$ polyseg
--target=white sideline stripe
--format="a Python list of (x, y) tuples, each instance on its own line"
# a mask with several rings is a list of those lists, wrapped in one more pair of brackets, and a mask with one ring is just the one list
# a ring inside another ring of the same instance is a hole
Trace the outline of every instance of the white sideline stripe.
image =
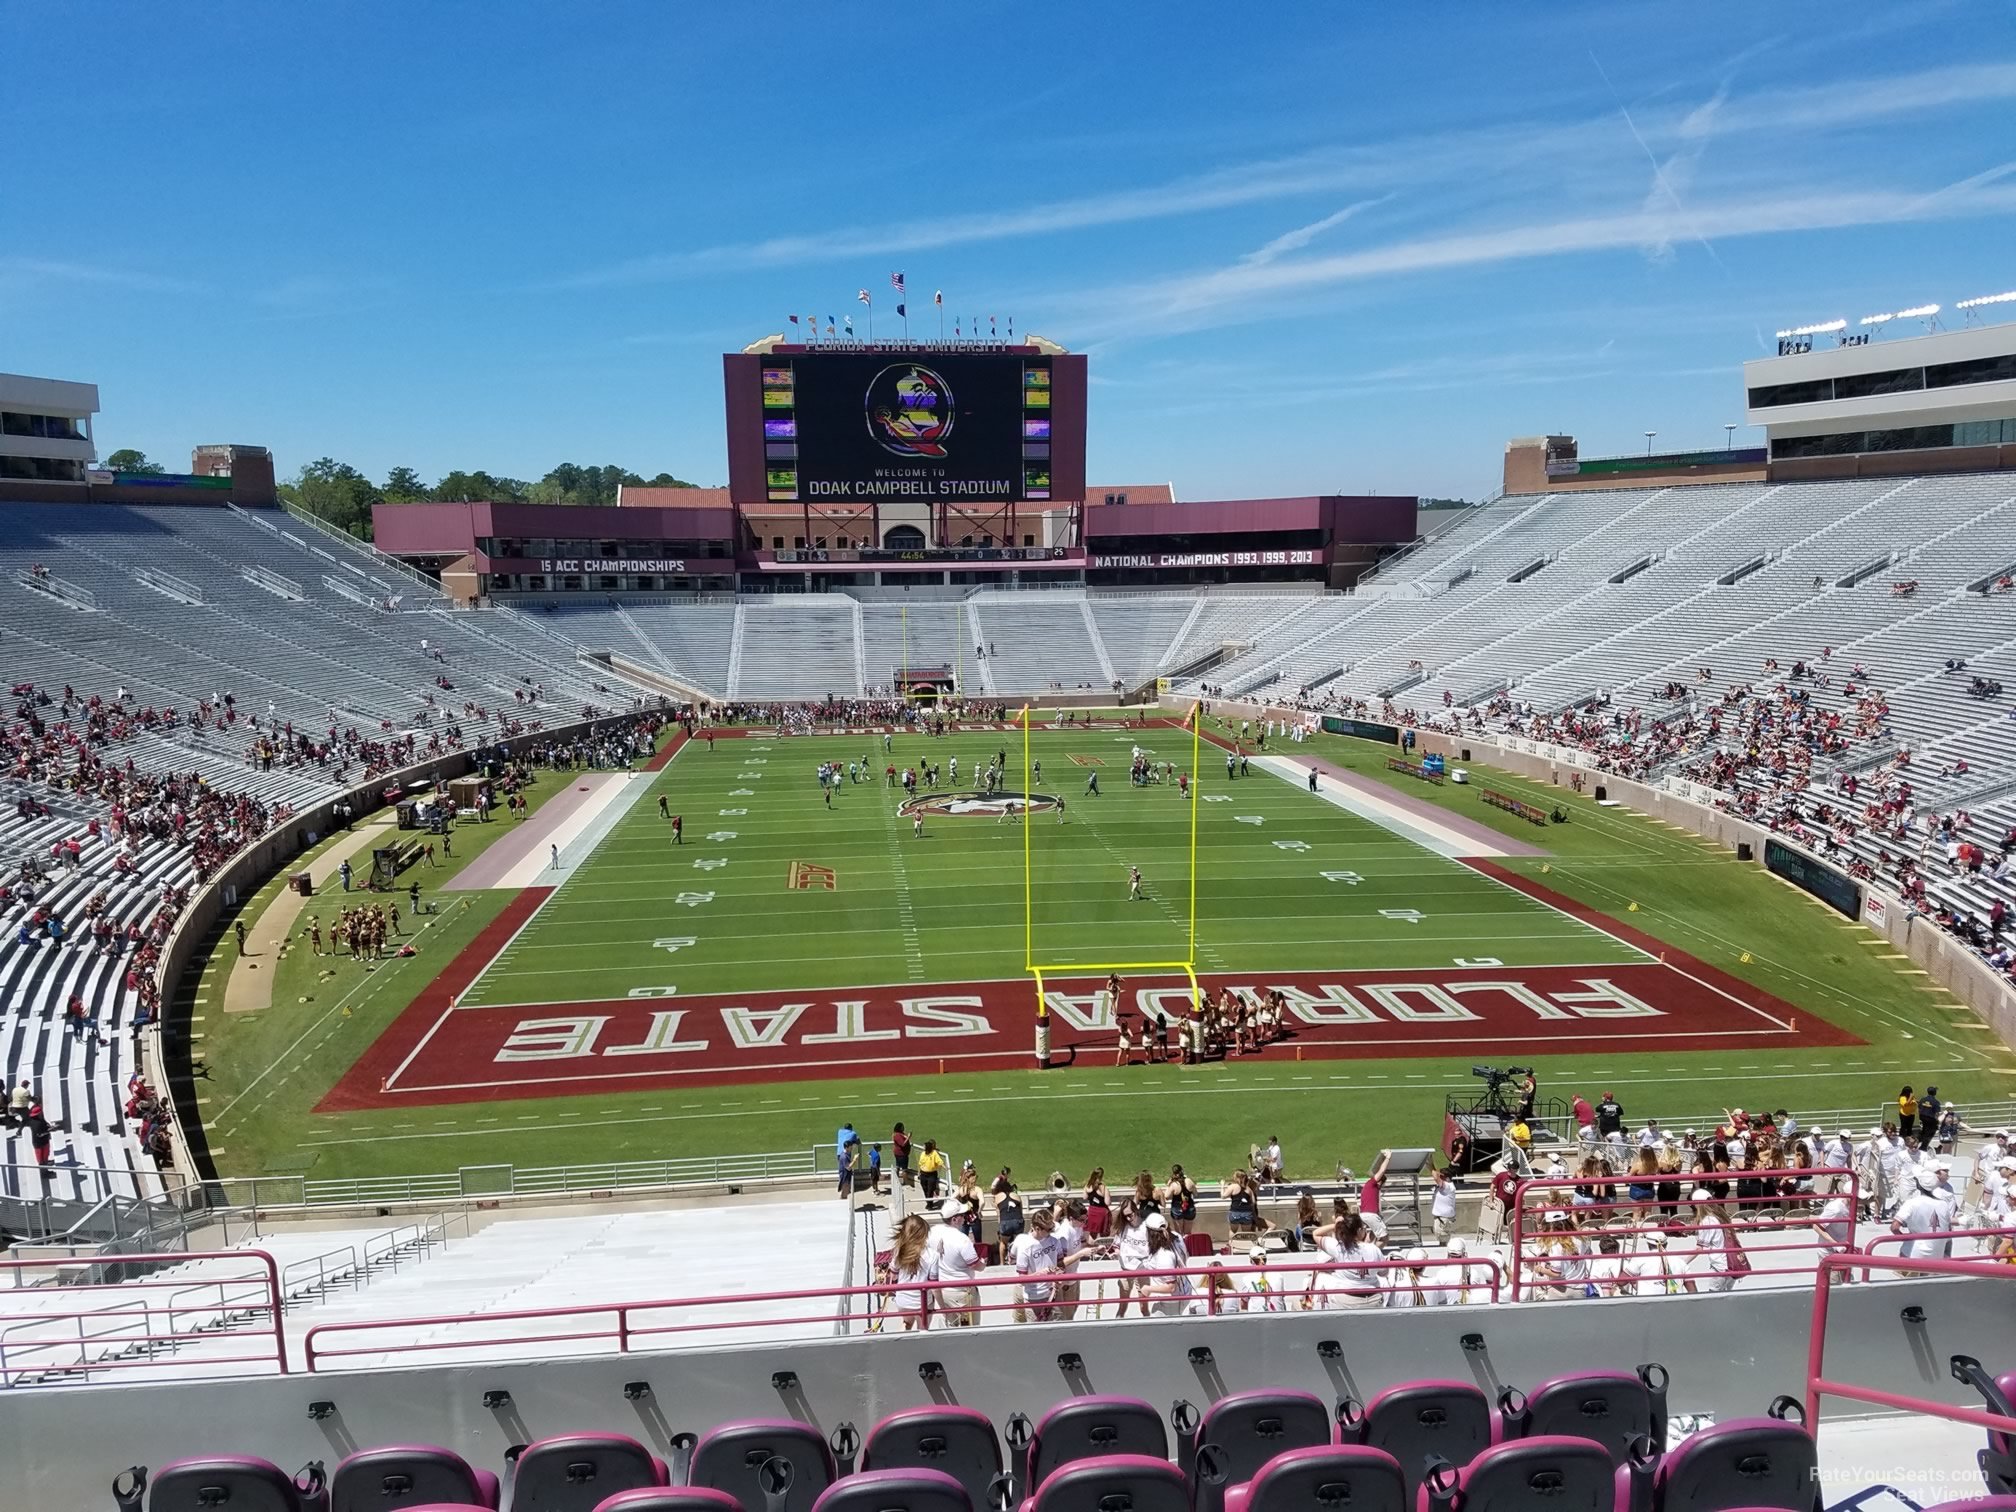
[(568, 782), (569, 788), (587, 784), (593, 789), (588, 796), (546, 839), (549, 845), (557, 846), (562, 854), (562, 867), (554, 869), (549, 851), (525, 855), (493, 885), (501, 889), (521, 889), (556, 880), (564, 880), (581, 862), (567, 860), (568, 849), (582, 837), (607, 808), (636, 786), (629, 773), (579, 773)]
[[(562, 873), (560, 881), (513, 933), (463, 990), (462, 997), (466, 997), (475, 991), (493, 967), (497, 965), (502, 957), (510, 953), (519, 940), (533, 925), (546, 908), (562, 890), (575, 873), (575, 869), (569, 868)], [(626, 783), (612, 790), (616, 794), (628, 793), (631, 803), (644, 796), (654, 782), (647, 782), (641, 785)], [(666, 762), (666, 769), (691, 745), (690, 741), (681, 745)], [(388, 1085), (412, 1059), (410, 1055), (388, 1080)], [(537, 885), (530, 882), (519, 886)], [(655, 778), (656, 774), (645, 774)]]
[[(1454, 860), (1467, 855), (1484, 855), (1500, 859), (1510, 853), (1408, 810), (1356, 790), (1319, 782), (1317, 797), (1383, 829), (1447, 859)], [(1309, 765), (1283, 757), (1263, 756), (1254, 763), (1278, 778), (1306, 788)]]

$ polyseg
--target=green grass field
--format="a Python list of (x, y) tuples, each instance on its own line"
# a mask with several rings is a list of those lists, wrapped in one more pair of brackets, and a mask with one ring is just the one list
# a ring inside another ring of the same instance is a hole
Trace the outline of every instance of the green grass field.
[[(1474, 1090), (1469, 1052), (1297, 1063), (1279, 1054), (1195, 1068), (948, 1071), (899, 1043), (874, 1074), (317, 1113), (312, 1108), (414, 997), (513, 899), (501, 891), (463, 894), (418, 938), (419, 958), (367, 969), (294, 953), (281, 964), (274, 1009), (227, 1023), (207, 1014), (205, 1116), (225, 1174), (385, 1175), (499, 1162), (530, 1166), (824, 1145), (843, 1117), (872, 1133), (899, 1119), (962, 1155), (1023, 1172), (1181, 1162), (1214, 1177), (1265, 1135), (1279, 1134), (1302, 1170), (1362, 1162), (1380, 1145), (1436, 1140), (1444, 1095)], [(688, 747), (645, 787), (637, 802), (463, 999), (470, 1004), (569, 1004), (676, 990), (676, 996), (1021, 978), (1025, 962), (1022, 833), (1017, 823), (933, 817), (919, 841), (882, 783), (843, 786), (829, 812), (813, 775), (821, 758), (886, 763), (878, 738), (736, 740)], [(1445, 807), (1551, 852), (1502, 863), (1868, 1041), (1834, 1048), (1650, 1049), (1623, 1041), (1542, 1060), (1551, 1089), (1616, 1090), (1632, 1116), (1689, 1116), (1729, 1105), (1874, 1108), (1903, 1081), (1933, 1081), (1962, 1105), (2011, 1098), (2016, 1061), (1970, 1011), (1931, 991), (1866, 930), (1690, 835), (1575, 798), (1571, 823), (1540, 831), (1480, 805), (1472, 788), (1432, 788), (1394, 776), (1393, 791)], [(1226, 783), (1221, 757), (1206, 757), (1199, 814), (1196, 959), (1200, 973), (1431, 967), (1485, 955), (1512, 964), (1642, 962), (1639, 950), (1266, 775)], [(1128, 753), (1135, 742), (1181, 762), (1189, 734), (1160, 729), (1038, 734), (1046, 791), (1068, 799), (1064, 823), (1041, 813), (1031, 823), (1037, 957), (1050, 962), (1182, 959), (1188, 936), (1188, 813), (1176, 792), (1127, 786)], [(1017, 736), (976, 733), (927, 744), (963, 775), (1005, 746), (1019, 778)], [(1388, 748), (1325, 736), (1306, 749), (1383, 783)], [(833, 869), (835, 890), (788, 888), (792, 861)], [(1493, 774), (1493, 785), (1551, 805), (1560, 791)], [(1087, 798), (1076, 757), (1101, 758), (1101, 797)], [(685, 816), (685, 845), (674, 848), (655, 802)], [(1143, 868), (1149, 901), (1127, 900), (1127, 866)], [(494, 824), (458, 833), (458, 851), (507, 831)], [(896, 737), (897, 763), (921, 760), (927, 741)]]
[[(612, 1000), (638, 989), (673, 984), (683, 994), (1017, 978), (1029, 963), (1090, 965), (1190, 960), (1191, 808), (1173, 786), (1131, 787), (1127, 773), (1135, 746), (1189, 767), (1191, 738), (1184, 730), (1036, 732), (1031, 743), (1043, 773), (1031, 790), (1066, 798), (1064, 811), (1034, 814), (1028, 832), (1031, 940), (1025, 940), (1023, 825), (989, 818), (929, 817), (922, 839), (897, 812), (903, 793), (883, 784), (886, 765), (938, 761), (946, 789), (970, 789), (975, 770), (1012, 746), (1012, 789), (1022, 788), (1020, 736), (895, 737), (888, 757), (871, 737), (726, 740), (682, 752), (662, 782), (684, 820), (685, 844), (676, 848), (654, 802), (638, 802), (466, 996), (472, 1005)], [(1196, 851), (1196, 969), (1204, 971), (1441, 965), (1486, 954), (1516, 965), (1641, 961), (1642, 952), (1259, 770), (1228, 782), (1220, 753), (1206, 744)], [(842, 784), (829, 806), (815, 777), (820, 762), (863, 762), (873, 779)], [(836, 889), (790, 890), (786, 879), (793, 861), (831, 868)], [(674, 929), (697, 940), (670, 957), (653, 943)], [(1148, 898), (1130, 902), (1126, 875), (1139, 866)], [(1420, 921), (1391, 918), (1380, 910), (1416, 909)], [(1100, 773), (1100, 796), (1084, 792), (1090, 772)], [(710, 895), (686, 907), (673, 901), (681, 893)]]

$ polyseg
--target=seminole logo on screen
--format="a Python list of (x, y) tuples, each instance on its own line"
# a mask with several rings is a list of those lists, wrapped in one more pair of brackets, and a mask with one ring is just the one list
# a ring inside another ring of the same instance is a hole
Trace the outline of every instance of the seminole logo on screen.
[(952, 431), (955, 418), (951, 389), (944, 376), (933, 370), (909, 362), (885, 367), (870, 382), (863, 402), (869, 434), (887, 451), (901, 457), (945, 458), (948, 454), (944, 443)]
[(998, 818), (1018, 815), (1026, 811), (1044, 812), (1062, 809), (1062, 802), (1054, 796), (1042, 794), (999, 793), (990, 796), (976, 791), (957, 791), (917, 797), (904, 801), (898, 810), (903, 817), (917, 816)]

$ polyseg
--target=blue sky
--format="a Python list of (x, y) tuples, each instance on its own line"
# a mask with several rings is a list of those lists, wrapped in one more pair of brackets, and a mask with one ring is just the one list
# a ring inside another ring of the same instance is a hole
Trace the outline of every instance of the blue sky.
[(964, 3), (918, 10), (826, 3), (137, 5), (104, 2), (50, 13), (62, 45), (0, 89), (0, 369), (99, 382), (101, 451), (130, 444), (172, 463), (201, 441), (269, 444), (283, 473), (328, 453), (381, 477), (394, 464), (536, 477), (563, 459), (724, 481), (718, 353), (784, 328), (787, 312), (843, 313), (902, 268), (920, 312), (940, 287), (952, 312), (1000, 315), (1092, 357), (1091, 474), (1095, 481), (1173, 481), (1189, 499), (1329, 491), (1488, 493), (1507, 437), (1560, 429), (1580, 436), (1585, 454), (1718, 444), (1741, 413), (1739, 368), (1780, 326), (2016, 287), (2016, 4), (1445, 3), (1431, 6)]

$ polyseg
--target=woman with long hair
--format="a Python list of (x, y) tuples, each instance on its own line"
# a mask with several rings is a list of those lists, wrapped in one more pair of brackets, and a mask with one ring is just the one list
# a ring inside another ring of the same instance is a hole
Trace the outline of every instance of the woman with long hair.
[(1315, 1232), (1319, 1225), (1319, 1214), (1313, 1194), (1305, 1189), (1298, 1198), (1295, 1222), (1291, 1234), (1294, 1248), (1300, 1250), (1313, 1248), (1315, 1244)]
[(1120, 1272), (1115, 1281), (1118, 1304), (1117, 1317), (1126, 1317), (1130, 1297), (1139, 1285), (1141, 1292), (1139, 1300), (1142, 1317), (1148, 1316), (1148, 1295), (1145, 1282), (1139, 1280), (1135, 1274), (1148, 1268), (1152, 1249), (1148, 1226), (1150, 1221), (1161, 1223), (1160, 1214), (1144, 1210), (1131, 1194), (1115, 1210), (1116, 1237), (1115, 1250)]
[(1194, 1180), (1188, 1177), (1180, 1164), (1172, 1165), (1170, 1178), (1164, 1193), (1165, 1210), (1171, 1229), (1178, 1235), (1187, 1236), (1194, 1227), (1196, 1216), (1196, 1186)]
[[(1184, 1245), (1163, 1215), (1154, 1213), (1146, 1221), (1149, 1255), (1146, 1269), (1161, 1271), (1183, 1271), (1187, 1266), (1187, 1253)], [(1196, 1289), (1188, 1274), (1155, 1277), (1143, 1283), (1141, 1292), (1144, 1317), (1152, 1297), (1156, 1313), (1164, 1316), (1179, 1316), (1184, 1313)]]
[(921, 1215), (909, 1214), (897, 1226), (894, 1245), (886, 1269), (885, 1279), (896, 1288), (889, 1294), (884, 1312), (884, 1327), (890, 1318), (901, 1318), (904, 1332), (928, 1328), (929, 1314), (924, 1284), (938, 1279), (936, 1267), (926, 1248), (931, 1227)]
[(1151, 1172), (1143, 1168), (1134, 1180), (1133, 1199), (1136, 1209), (1145, 1214), (1162, 1212), (1162, 1206), (1158, 1198), (1155, 1180)]
[(1094, 1167), (1086, 1179), (1083, 1189), (1083, 1201), (1086, 1209), (1085, 1228), (1089, 1237), (1103, 1238), (1111, 1231), (1111, 1199), (1106, 1185), (1104, 1167)]
[(1627, 1190), (1628, 1198), (1640, 1208), (1640, 1223), (1649, 1215), (1657, 1195), (1657, 1181), (1659, 1173), (1659, 1157), (1651, 1146), (1643, 1146), (1638, 1149), (1630, 1169)]

